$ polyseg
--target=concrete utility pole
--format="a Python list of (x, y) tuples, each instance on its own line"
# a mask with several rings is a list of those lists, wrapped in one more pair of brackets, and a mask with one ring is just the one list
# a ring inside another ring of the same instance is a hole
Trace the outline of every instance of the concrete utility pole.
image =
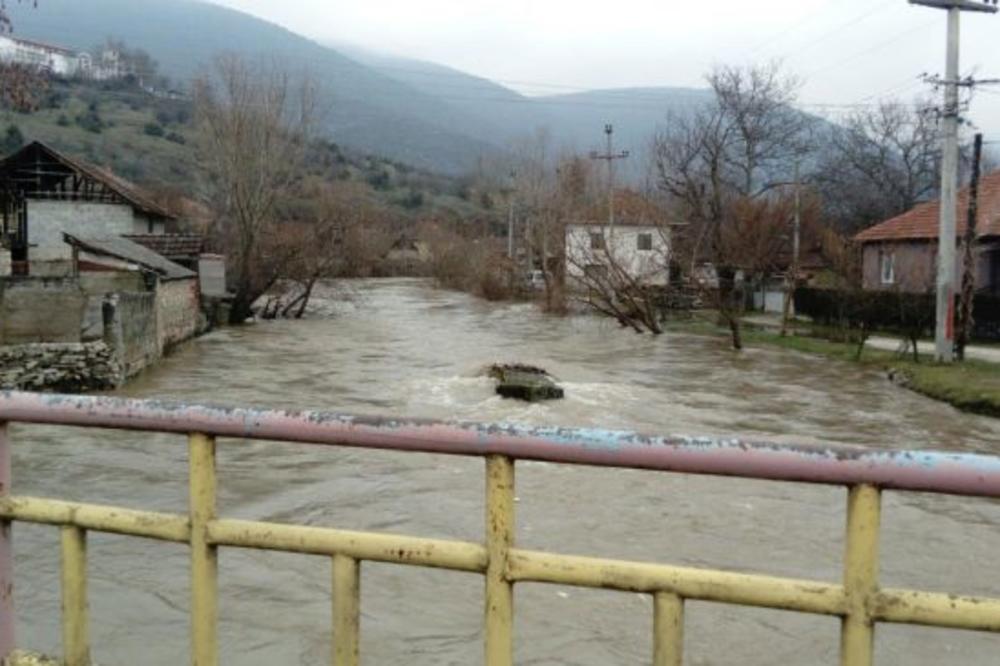
[(796, 286), (799, 271), (801, 234), (801, 191), (800, 160), (796, 159), (794, 169), (794, 198), (793, 245), (792, 261), (790, 271), (792, 276), (786, 280), (786, 291), (783, 309), (781, 336), (786, 336), (794, 298), (794, 291)]
[(615, 186), (615, 172), (614, 165), (617, 160), (627, 159), (630, 155), (629, 151), (623, 151), (617, 154), (613, 152), (613, 126), (608, 123), (605, 127), (607, 146), (606, 152), (603, 154), (594, 151), (590, 153), (590, 158), (596, 160), (606, 160), (608, 167), (609, 209), (609, 230), (613, 230), (615, 222), (614, 190)]
[(516, 173), (513, 169), (509, 174), (508, 199), (508, 258), (513, 260), (514, 254), (514, 223), (515, 217), (514, 213), (515, 209), (514, 194), (516, 191), (515, 181), (516, 177)]
[(962, 11), (997, 13), (997, 0), (989, 2), (981, 0), (908, 0), (913, 4), (948, 10), (947, 52), (946, 71), (943, 83), (945, 88), (945, 103), (943, 111), (942, 144), (942, 165), (937, 277), (935, 356), (939, 362), (950, 363), (954, 361), (954, 322), (956, 263), (956, 222), (959, 157), (958, 149), (959, 105), (959, 88), (962, 83), (959, 79), (960, 32), (960, 16)]
[(956, 346), (957, 360), (964, 360), (966, 347), (971, 337), (973, 325), (973, 311), (976, 277), (976, 255), (975, 248), (977, 240), (978, 197), (983, 141), (983, 134), (977, 133), (974, 140), (972, 171), (969, 193), (967, 225), (963, 241), (963, 266)]

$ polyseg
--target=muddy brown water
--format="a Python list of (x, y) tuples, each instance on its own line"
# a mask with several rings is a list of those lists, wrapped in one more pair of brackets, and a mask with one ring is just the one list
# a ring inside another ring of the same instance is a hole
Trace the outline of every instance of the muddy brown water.
[[(120, 394), (219, 403), (481, 420), (636, 429), (661, 433), (731, 434), (793, 442), (835, 442), (881, 447), (1000, 452), (1000, 421), (970, 416), (890, 385), (881, 375), (854, 366), (768, 348), (732, 354), (719, 339), (679, 334), (643, 338), (591, 317), (548, 318), (527, 305), (491, 305), (412, 280), (354, 282), (351, 301), (333, 306), (331, 316), (223, 330), (190, 343)], [(517, 542), (523, 547), (836, 581), (840, 578), (845, 499), (844, 489), (628, 471), (523, 463), (518, 466)], [(219, 444), (220, 512), (225, 516), (472, 540), (483, 538), (483, 462), (450, 457), (226, 440)], [(14, 435), (14, 492), (166, 511), (186, 511), (186, 449), (182, 437), (16, 425)], [(330, 565), (321, 557), (225, 550), (220, 555), (221, 663), (248, 665), (329, 663)], [(93, 534), (89, 554), (94, 657), (101, 665), (186, 663), (188, 647), (188, 557), (185, 547)], [(465, 665), (481, 663), (482, 578), (472, 575), (365, 563), (362, 581), (362, 649), (364, 664)], [(882, 584), (1000, 596), (1000, 503), (889, 492), (884, 505)], [(601, 665), (650, 663), (652, 602), (641, 595), (522, 584), (516, 590), (517, 663)], [(686, 630), (688, 665), (837, 664), (838, 620), (706, 603), (689, 603)], [(59, 653), (58, 530), (18, 524), (15, 531), (19, 645)], [(946, 630), (879, 626), (878, 664), (1000, 664), (1000, 636)], [(531, 406), (502, 400), (476, 371), (496, 359), (543, 365), (561, 379), (568, 393), (565, 401)]]

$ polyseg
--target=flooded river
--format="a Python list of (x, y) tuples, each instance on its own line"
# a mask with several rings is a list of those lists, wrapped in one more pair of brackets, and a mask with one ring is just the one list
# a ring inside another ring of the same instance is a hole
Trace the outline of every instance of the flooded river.
[[(1000, 452), (1000, 421), (966, 415), (891, 385), (880, 375), (854, 366), (778, 350), (752, 349), (734, 355), (722, 340), (681, 334), (642, 338), (594, 317), (548, 318), (528, 305), (491, 305), (412, 280), (357, 282), (333, 316), (298, 322), (273, 322), (223, 330), (193, 342), (129, 386), (122, 395), (352, 412), (636, 429), (661, 433), (731, 434), (776, 440)], [(844, 489), (524, 463), (518, 466), (517, 542), (523, 547), (839, 581), (846, 495)], [(483, 537), (483, 471), (481, 460), (225, 440), (219, 446), (220, 513), (225, 516), (481, 541)], [(20, 426), (13, 428), (15, 493), (186, 512), (186, 446), (181, 437)], [(253, 666), (329, 663), (330, 567), (326, 558), (227, 550), (220, 554), (221, 663)], [(186, 548), (94, 534), (89, 550), (94, 657), (103, 665), (176, 665), (187, 661), (188, 554)], [(364, 664), (467, 665), (481, 663), (482, 580), (479, 576), (365, 563), (362, 581), (362, 649)], [(881, 578), (884, 585), (1000, 596), (1000, 503), (889, 492), (885, 499)], [(517, 663), (601, 666), (650, 663), (652, 602), (640, 595), (522, 584), (516, 590)], [(837, 664), (839, 623), (836, 619), (690, 602), (686, 628), (687, 664), (699, 665)], [(19, 644), (59, 653), (58, 531), (52, 527), (16, 526), (16, 568)], [(932, 629), (879, 627), (878, 664), (1000, 664), (1000, 637)], [(559, 377), (568, 392), (566, 401), (532, 406), (501, 400), (478, 370), (495, 359), (541, 364)]]

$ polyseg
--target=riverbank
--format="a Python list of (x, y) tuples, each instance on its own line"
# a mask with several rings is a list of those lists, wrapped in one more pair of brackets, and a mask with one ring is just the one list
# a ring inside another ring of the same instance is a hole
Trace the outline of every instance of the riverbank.
[[(776, 347), (798, 352), (812, 354), (879, 370), (896, 384), (933, 399), (947, 403), (962, 411), (1000, 419), (1000, 364), (972, 357), (961, 363), (946, 365), (935, 363), (930, 355), (921, 353), (917, 362), (908, 351), (905, 356), (885, 349), (886, 344), (875, 348), (868, 344), (859, 356), (857, 343), (839, 342), (820, 337), (802, 334), (801, 326), (794, 334), (782, 336), (770, 327), (756, 322), (745, 322), (743, 337), (745, 345)], [(729, 332), (703, 319), (695, 319), (688, 322), (675, 322), (670, 325), (671, 329), (728, 337)]]

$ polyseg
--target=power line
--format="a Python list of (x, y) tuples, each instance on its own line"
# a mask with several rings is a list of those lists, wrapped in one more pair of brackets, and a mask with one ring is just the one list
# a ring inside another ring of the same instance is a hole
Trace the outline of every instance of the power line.
[(866, 56), (884, 49), (894, 44), (915, 33), (929, 28), (939, 23), (935, 20), (926, 22), (902, 32), (871, 47), (847, 57), (839, 59), (835, 62), (811, 71), (803, 75), (808, 78), (835, 68), (839, 68), (862, 57)]
[(748, 51), (751, 56), (780, 38), (791, 32), (795, 31), (816, 19), (836, 4), (833, 0), (828, 0), (820, 10), (806, 15), (800, 20), (779, 31), (767, 39), (759, 43)]
[(781, 57), (789, 58), (810, 50), (846, 29), (852, 27), (885, 10), (891, 5), (895, 3), (895, 0), (884, 0), (875, 7), (855, 17), (814, 39), (810, 40), (808, 44), (791, 52), (786, 53)]

